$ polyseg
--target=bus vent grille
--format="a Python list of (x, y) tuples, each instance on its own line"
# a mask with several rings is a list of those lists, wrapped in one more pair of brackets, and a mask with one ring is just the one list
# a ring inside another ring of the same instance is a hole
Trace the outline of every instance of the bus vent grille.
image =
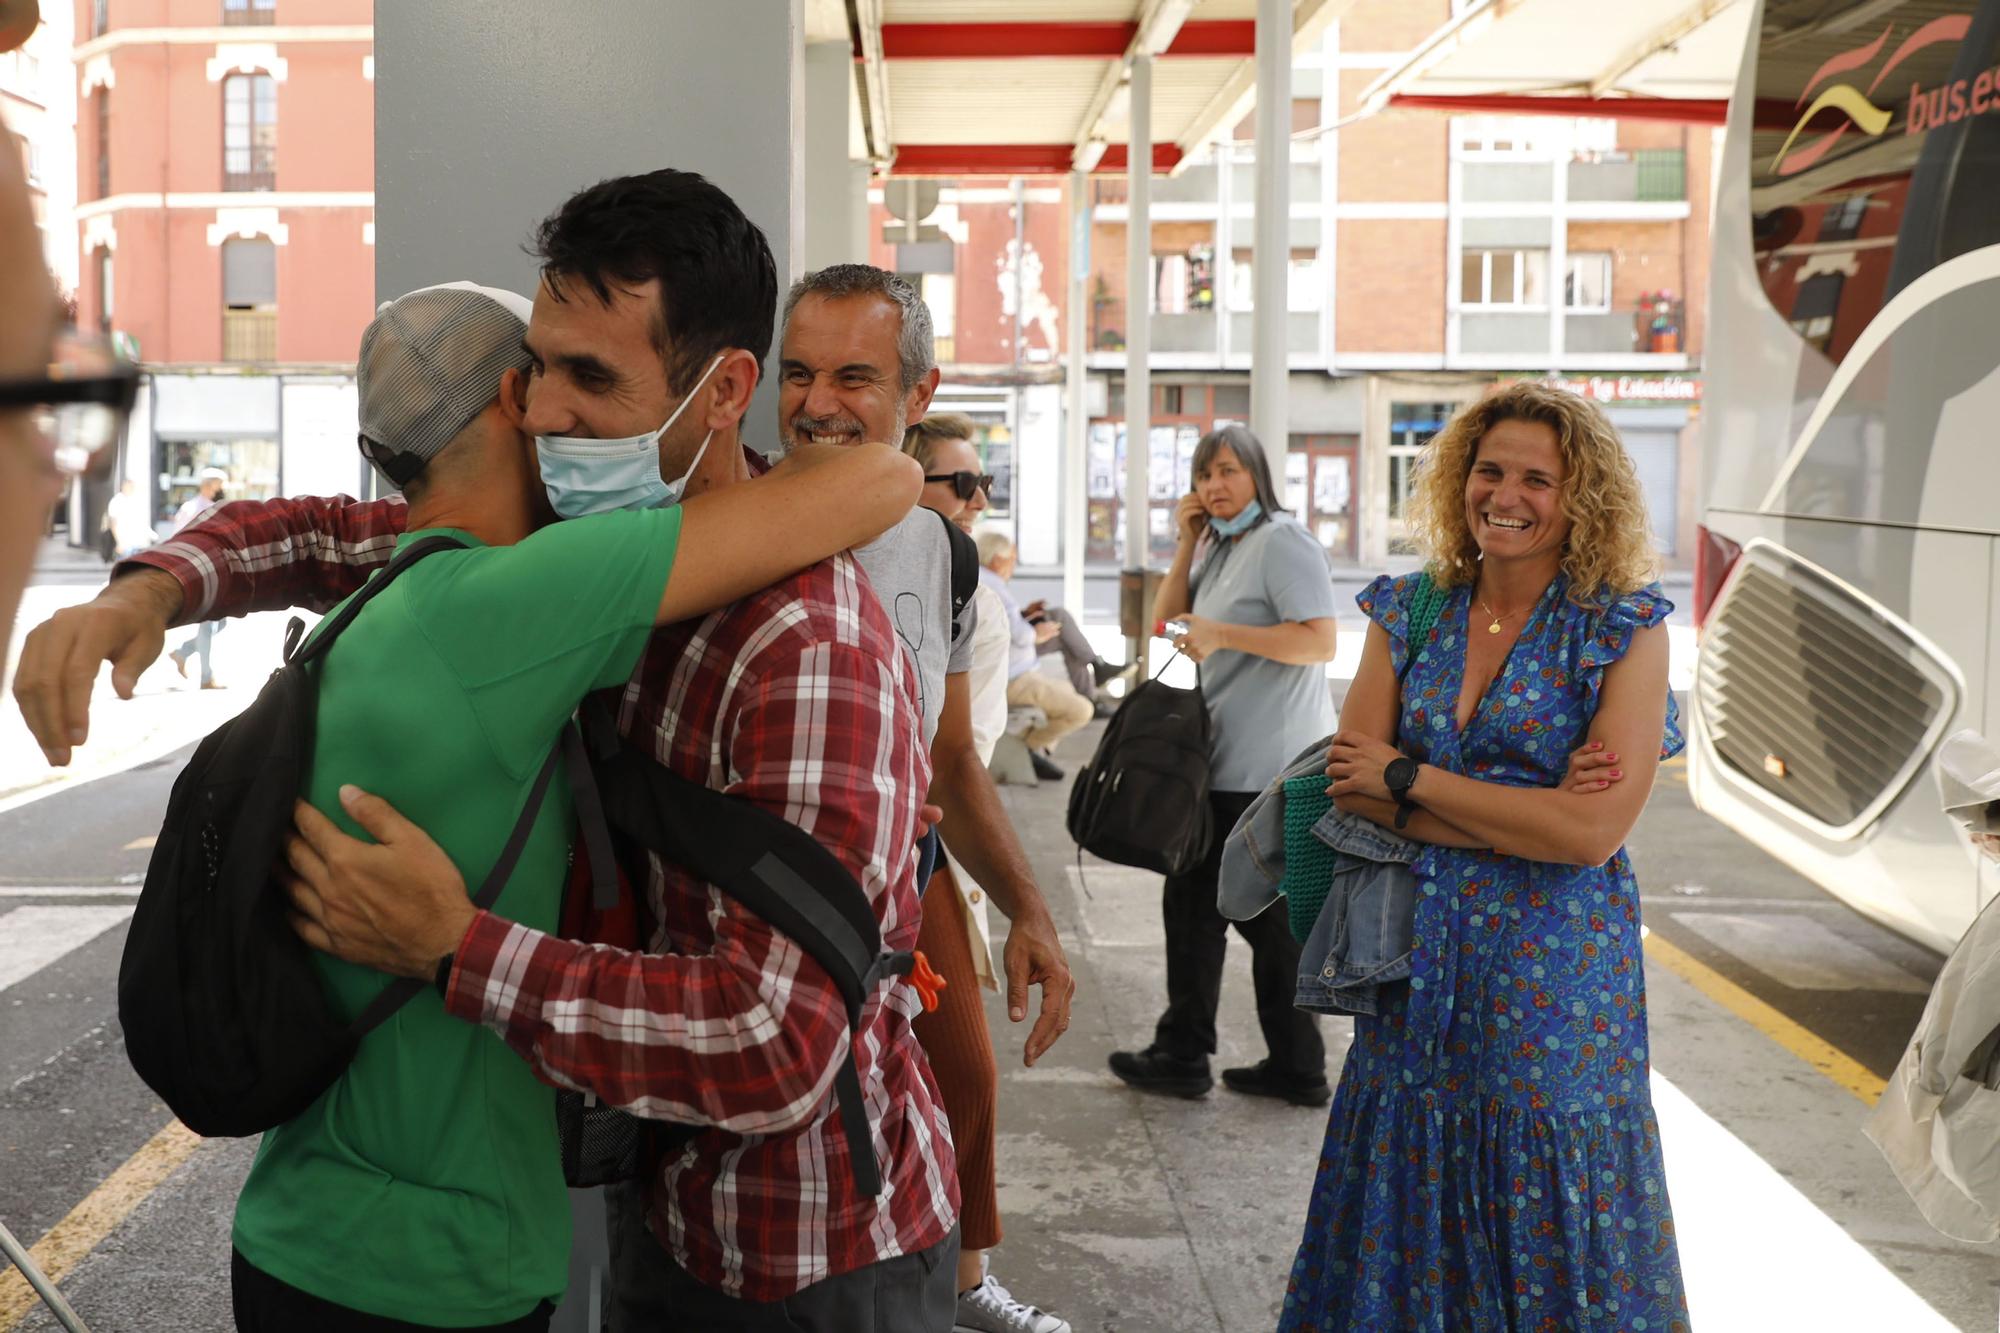
[(1729, 767), (1779, 800), (1844, 836), (1872, 822), (1920, 768), (1956, 703), (1953, 679), (1896, 624), (1814, 570), (1766, 548), (1747, 553), (1730, 588), (1705, 631), (1696, 686), (1705, 725), (1718, 755)]

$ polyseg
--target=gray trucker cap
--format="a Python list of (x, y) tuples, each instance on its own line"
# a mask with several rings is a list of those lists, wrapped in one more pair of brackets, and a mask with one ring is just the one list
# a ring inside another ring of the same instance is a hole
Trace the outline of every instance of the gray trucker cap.
[(419, 289), (382, 305), (362, 337), (357, 368), (360, 450), (386, 479), (398, 488), (406, 484), (495, 398), (503, 371), (512, 368), (525, 372), (531, 363), (522, 345), (532, 303), (515, 293), (463, 281)]

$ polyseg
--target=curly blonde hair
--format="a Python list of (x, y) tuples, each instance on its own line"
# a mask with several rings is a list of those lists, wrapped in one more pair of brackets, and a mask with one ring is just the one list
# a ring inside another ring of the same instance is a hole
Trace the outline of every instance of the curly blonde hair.
[(1433, 579), (1446, 587), (1475, 581), (1481, 554), (1466, 519), (1465, 489), (1481, 440), (1500, 422), (1515, 420), (1545, 424), (1554, 431), (1565, 470), (1559, 501), (1571, 525), (1560, 565), (1569, 578), (1569, 600), (1587, 608), (1647, 586), (1657, 574), (1657, 555), (1643, 493), (1633, 465), (1615, 429), (1595, 402), (1537, 381), (1517, 381), (1460, 410), (1428, 444), (1418, 462), (1407, 511), (1410, 534), (1427, 559)]

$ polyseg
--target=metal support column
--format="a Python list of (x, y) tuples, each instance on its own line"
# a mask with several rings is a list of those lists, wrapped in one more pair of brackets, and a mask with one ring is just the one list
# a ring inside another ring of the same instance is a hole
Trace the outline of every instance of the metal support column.
[(1085, 615), (1084, 561), (1087, 542), (1088, 362), (1091, 217), (1088, 175), (1080, 170), (1070, 174), (1071, 227), (1067, 313), (1067, 375), (1063, 465), (1061, 473), (1062, 513), (1063, 604), (1079, 623)]
[(1262, 441), (1279, 496), (1284, 496), (1289, 429), (1288, 408), (1288, 294), (1290, 207), (1290, 146), (1292, 31), (1291, 0), (1258, 0), (1255, 34), (1256, 62), (1255, 122), (1256, 186), (1253, 262), (1254, 315), (1253, 322), (1251, 426)]
[[(1136, 581), (1142, 598), (1150, 544), (1149, 462), (1150, 458), (1150, 331), (1151, 297), (1150, 226), (1151, 127), (1151, 56), (1139, 52), (1131, 61), (1128, 167), (1128, 218), (1125, 329), (1127, 360), (1124, 397), (1126, 452), (1124, 504), (1126, 581)], [(1152, 609), (1141, 600), (1137, 639), (1128, 638), (1128, 661), (1137, 662), (1145, 673)]]

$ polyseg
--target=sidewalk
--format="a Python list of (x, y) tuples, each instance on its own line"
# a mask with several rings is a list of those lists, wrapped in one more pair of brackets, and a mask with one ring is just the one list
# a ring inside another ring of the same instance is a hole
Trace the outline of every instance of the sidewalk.
[[(1001, 789), (1055, 917), (1079, 984), (1070, 1031), (1034, 1070), (1020, 1064), (1026, 1027), (1008, 1022), (1002, 995), (986, 996), (1001, 1077), (998, 1115), (1000, 1204), (1006, 1240), (994, 1254), (993, 1271), (1021, 1297), (1059, 1313), (1079, 1329), (1128, 1333), (1267, 1333), (1276, 1326), (1326, 1123), (1326, 1110), (1288, 1107), (1218, 1089), (1198, 1102), (1133, 1093), (1109, 1073), (1105, 1061), (1113, 1049), (1145, 1047), (1165, 997), (1159, 876), (1085, 859), (1081, 875), (1063, 823), (1068, 783)], [(1232, 935), (1219, 1024), (1222, 1045), (1215, 1068), (1253, 1063), (1264, 1055), (1254, 1015), (1246, 947)], [(1059, 760), (1072, 770), (1090, 754), (1102, 723), (1065, 742)], [(1334, 1072), (1344, 1055), (1350, 1024), (1322, 1023)]]
[[(0, 665), (0, 812), (63, 788), (154, 761), (196, 741), (245, 708), (279, 660), (288, 613), (265, 613), (234, 621), (214, 640), (213, 659), (222, 690), (199, 690), (199, 660), (190, 663), (189, 679), (181, 677), (165, 653), (141, 678), (132, 701), (118, 699), (111, 686), (109, 665), (100, 668), (92, 699), (90, 736), (65, 769), (52, 769), (32, 739), (13, 696), (13, 675), (24, 636), (60, 609), (89, 601), (103, 586), (109, 569), (94, 552), (77, 550), (50, 539), (44, 543)], [(192, 627), (168, 630), (165, 645), (170, 651), (193, 634)]]

